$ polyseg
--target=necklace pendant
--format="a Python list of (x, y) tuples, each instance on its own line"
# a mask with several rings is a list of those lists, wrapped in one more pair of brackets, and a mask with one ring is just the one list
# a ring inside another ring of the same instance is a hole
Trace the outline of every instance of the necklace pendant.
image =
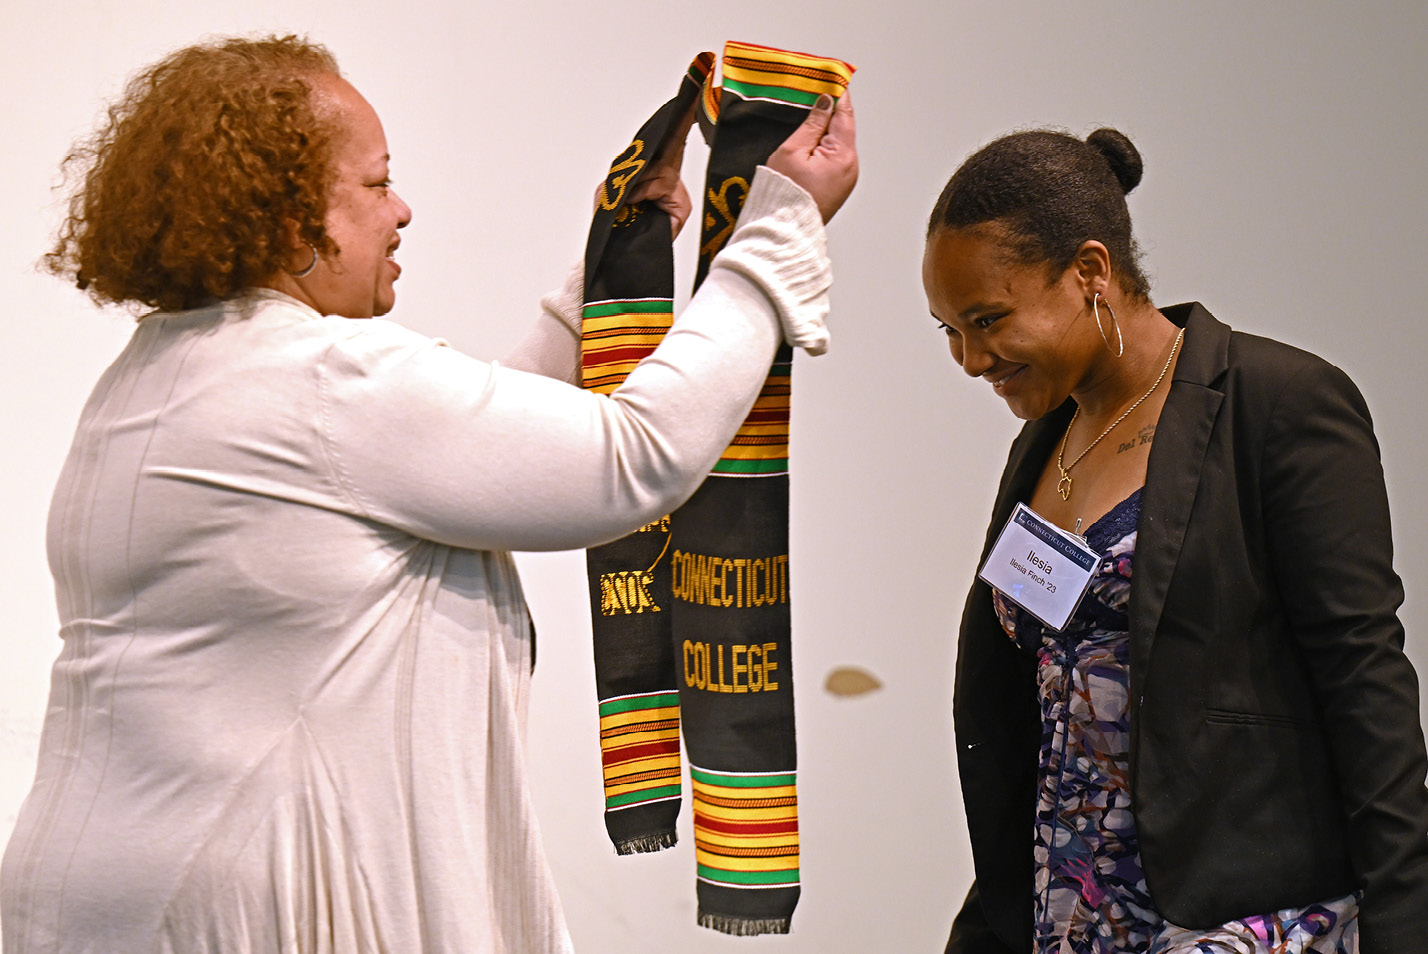
[(1072, 481), (1070, 475), (1063, 471), (1057, 486), (1057, 493), (1063, 501), (1068, 500), (1071, 492)]

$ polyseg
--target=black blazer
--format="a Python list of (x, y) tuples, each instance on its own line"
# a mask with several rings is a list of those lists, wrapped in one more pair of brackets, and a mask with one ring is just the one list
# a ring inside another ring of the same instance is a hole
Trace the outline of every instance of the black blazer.
[[(1196, 303), (1163, 310), (1187, 334), (1151, 449), (1138, 529), (1130, 600), (1131, 790), (1144, 872), (1157, 909), (1173, 924), (1197, 929), (1363, 891), (1359, 928), (1362, 954), (1420, 954), (1428, 945), (1428, 762), (1419, 721), (1417, 679), (1402, 649), (1401, 584), (1393, 570), (1388, 504), (1368, 409), (1347, 375), (1319, 358), (1277, 342), (1232, 331)], [(968, 597), (959, 639), (954, 710), (960, 774), (977, 879), (954, 926), (949, 953), (1031, 951), (1032, 837), (1040, 727), (1032, 656), (1010, 642), (994, 616), (989, 587), (978, 579)], [(988, 530), (983, 559), (1018, 501), (1027, 501), (1075, 406), (1071, 402), (1025, 427), (1012, 446)]]

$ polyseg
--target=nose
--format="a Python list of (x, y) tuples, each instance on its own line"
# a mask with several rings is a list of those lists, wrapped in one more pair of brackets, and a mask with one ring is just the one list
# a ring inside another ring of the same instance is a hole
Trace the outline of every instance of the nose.
[(951, 343), (953, 356), (959, 363), (967, 375), (974, 377), (979, 377), (995, 365), (995, 359), (990, 353), (973, 342), (969, 342), (965, 336)]
[(393, 192), (392, 194), (399, 206), (399, 218), (397, 224), (398, 229), (405, 228), (410, 222), (412, 217), (412, 213), (411, 209), (408, 205), (400, 196)]

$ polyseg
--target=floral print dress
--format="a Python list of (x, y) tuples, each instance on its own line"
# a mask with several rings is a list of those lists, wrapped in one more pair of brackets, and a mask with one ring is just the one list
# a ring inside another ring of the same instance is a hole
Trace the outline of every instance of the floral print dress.
[(1357, 954), (1357, 900), (1354, 896), (1231, 922), (1211, 931), (1182, 929), (1165, 921), (1155, 908), (1141, 867), (1129, 779), (1129, 660), (1128, 608), (1141, 495), (1139, 489), (1087, 529), (1086, 542), (1103, 555), (1086, 595), (1064, 632), (1051, 631), (999, 591), (992, 591), (995, 609), (1007, 635), (1027, 649), (1035, 648), (1043, 730), (1033, 848), (1035, 862), (1034, 953), (1043, 954)]

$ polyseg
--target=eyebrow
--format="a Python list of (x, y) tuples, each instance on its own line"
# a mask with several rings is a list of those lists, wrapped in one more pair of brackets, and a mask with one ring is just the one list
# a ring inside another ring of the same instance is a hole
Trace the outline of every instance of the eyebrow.
[(958, 313), (958, 317), (964, 321), (969, 321), (980, 314), (986, 312), (1005, 310), (1006, 306), (1003, 304), (998, 304), (983, 302), (978, 302), (964, 309)]

